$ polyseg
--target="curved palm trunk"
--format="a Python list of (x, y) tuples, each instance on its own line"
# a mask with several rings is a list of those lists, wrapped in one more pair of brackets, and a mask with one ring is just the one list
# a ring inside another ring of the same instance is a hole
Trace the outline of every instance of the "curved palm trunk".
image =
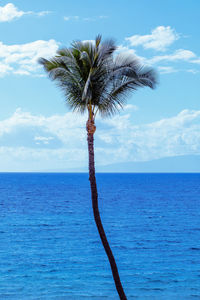
[(88, 127), (89, 127), (87, 122), (87, 126), (88, 135), (87, 139), (88, 143), (89, 161), (89, 177), (91, 189), (92, 202), (94, 218), (103, 246), (108, 257), (116, 287), (118, 293), (121, 300), (127, 300), (127, 298), (124, 292), (120, 279), (115, 259), (112, 252), (107, 239), (106, 236), (101, 220), (98, 205), (98, 197), (96, 181), (95, 173), (94, 154), (94, 140), (93, 135), (96, 128), (94, 125), (94, 122), (89, 120), (88, 122), (93, 126), (93, 132), (92, 134)]

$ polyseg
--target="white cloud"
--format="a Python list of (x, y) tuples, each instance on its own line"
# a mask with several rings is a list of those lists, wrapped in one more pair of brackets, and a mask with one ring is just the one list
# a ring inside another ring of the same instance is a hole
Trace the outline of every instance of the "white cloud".
[[(0, 152), (2, 163), (20, 168), (39, 169), (67, 168), (80, 167), (86, 167), (88, 158), (87, 149), (87, 137), (85, 127), (87, 116), (79, 115), (69, 112), (64, 115), (55, 115), (48, 117), (42, 116), (36, 116), (18, 109), (11, 117), (0, 122)], [(126, 113), (121, 115), (117, 115), (110, 119), (103, 119), (97, 118), (96, 122), (97, 128), (95, 135), (95, 149), (97, 165), (102, 165), (122, 162), (141, 161), (145, 161), (170, 156), (200, 154), (200, 110), (184, 110), (175, 116), (170, 118), (166, 118), (152, 123), (140, 125), (133, 125), (131, 115)]]
[(135, 49), (131, 49), (128, 47), (123, 45), (119, 45), (117, 48), (116, 52), (119, 53), (127, 54), (130, 55), (128, 54), (135, 55), (136, 55), (136, 53)]
[(25, 11), (27, 12), (18, 9), (14, 4), (10, 3), (9, 3), (4, 6), (0, 6), (0, 22), (7, 22), (11, 21), (15, 19), (17, 19), (25, 15), (32, 14), (40, 16), (43, 16), (50, 13), (49, 11), (42, 11), (37, 13), (32, 11)]
[(159, 26), (152, 30), (151, 34), (147, 35), (134, 35), (130, 37), (127, 37), (126, 40), (130, 41), (131, 46), (137, 46), (141, 45), (146, 49), (153, 49), (159, 51), (165, 51), (167, 48), (169, 46), (176, 40), (180, 37), (179, 36), (170, 26), (164, 27), (166, 26)]
[(103, 121), (107, 124), (107, 128), (99, 130), (99, 138), (105, 143), (104, 147), (98, 147), (97, 152), (101, 159), (101, 164), (107, 164), (134, 161), (146, 161), (163, 157), (185, 155), (196, 154), (200, 154), (200, 111), (190, 110), (184, 110), (176, 116), (148, 124), (138, 125), (137, 126), (132, 124), (130, 115), (119, 116)]
[(120, 45), (118, 45), (115, 53), (118, 55), (128, 56), (132, 56), (133, 58), (138, 60), (141, 64), (147, 64), (147, 62), (145, 61), (147, 61), (145, 57), (139, 56), (136, 52), (136, 50), (122, 44)]
[(95, 40), (82, 40), (83, 43), (93, 43), (91, 44), (95, 45)]
[(5, 22), (10, 21), (14, 19), (19, 18), (25, 14), (29, 13), (30, 12), (24, 13), (26, 12), (21, 11), (17, 8), (11, 3), (6, 4), (3, 8), (3, 6), (0, 7), (0, 22)]
[(57, 50), (59, 45), (54, 39), (48, 41), (40, 40), (25, 44), (7, 45), (0, 42), (0, 77), (4, 76), (10, 73), (22, 75), (26, 75), (37, 74), (40, 68), (40, 67), (37, 61), (39, 57), (43, 57), (48, 58), (54, 56)]
[[(64, 115), (54, 115), (50, 117), (38, 116), (33, 115), (28, 112), (23, 112), (19, 107), (13, 115), (9, 118), (0, 122), (0, 137), (5, 134), (9, 134), (18, 129), (26, 128), (30, 129), (30, 134), (33, 128), (36, 128), (37, 136), (33, 130), (33, 141), (44, 140), (48, 140), (49, 142), (53, 141), (53, 137), (57, 137), (63, 144), (67, 143), (71, 146), (76, 140), (72, 138), (75, 133), (77, 134), (77, 139), (82, 139), (85, 132), (80, 129), (85, 127), (85, 117), (81, 115), (77, 120), (77, 114), (70, 112)], [(38, 133), (46, 133), (46, 135), (40, 134)]]
[(178, 72), (178, 70), (173, 68), (174, 67), (168, 66), (159, 66), (158, 69), (159, 70), (161, 74), (166, 74)]
[(192, 62), (192, 59), (196, 57), (196, 55), (191, 51), (190, 50), (178, 49), (173, 53), (168, 55), (164, 55), (156, 56), (148, 60), (148, 63), (153, 64), (162, 61), (181, 61)]
[[(165, 27), (166, 26), (159, 26), (152, 30), (151, 34), (147, 35), (134, 35), (130, 37), (125, 38), (125, 42), (118, 46), (117, 53), (124, 53), (129, 55), (132, 54), (136, 56), (140, 60), (142, 64), (147, 65), (152, 65), (157, 64), (161, 74), (166, 74), (178, 72), (183, 70), (190, 73), (195, 74), (199, 73), (199, 71), (190, 69), (189, 70), (175, 67), (166, 65), (159, 65), (162, 61), (166, 64), (170, 62), (174, 64), (178, 62), (192, 63), (199, 65), (200, 61), (199, 57), (192, 51), (187, 49), (178, 49), (173, 52), (174, 53), (158, 55), (150, 58), (138, 56), (134, 47), (141, 45), (146, 49), (153, 49), (159, 51), (166, 51), (169, 46), (176, 40), (179, 39), (180, 35), (176, 33), (175, 29), (173, 29), (169, 26)], [(127, 45), (127, 41), (129, 42)]]
[(9, 118), (0, 122), (0, 150), (1, 158), (7, 169), (12, 168), (10, 169), (38, 170), (42, 168), (45, 169), (70, 167), (87, 165), (87, 147), (86, 142), (85, 117), (80, 115), (78, 119), (76, 114), (70, 112), (63, 115), (54, 115), (50, 117), (36, 116), (28, 112), (24, 112), (20, 109), (17, 109), (13, 115)]
[[(120, 127), (120, 123), (123, 124), (123, 120), (118, 117), (113, 124), (113, 131), (112, 129), (113, 142), (118, 143), (117, 151), (123, 148), (127, 143), (127, 147), (124, 159), (132, 161), (144, 160), (148, 160), (171, 156), (191, 154), (200, 154), (200, 111), (190, 110), (184, 110), (174, 117), (168, 118), (155, 122), (138, 126), (133, 126), (130, 122), (130, 118), (128, 117), (125, 123), (126, 127)], [(109, 123), (112, 120), (108, 120)]]

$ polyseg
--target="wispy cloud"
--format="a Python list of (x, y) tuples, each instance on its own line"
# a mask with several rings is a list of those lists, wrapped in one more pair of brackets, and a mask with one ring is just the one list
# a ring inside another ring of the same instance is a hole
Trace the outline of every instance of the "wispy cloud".
[(194, 59), (193, 61), (190, 61), (195, 64), (200, 64), (200, 58), (196, 58), (198, 59)]
[(0, 6), (0, 22), (9, 22), (13, 20), (18, 19), (23, 16), (26, 15), (32, 15), (43, 16), (50, 13), (50, 11), (32, 12), (34, 11), (25, 11), (18, 9), (13, 3), (9, 3), (4, 6)]
[(161, 74), (166, 74), (178, 72), (178, 70), (170, 66), (159, 66), (158, 69), (159, 70)]
[(51, 137), (41, 136), (35, 136), (34, 139), (35, 140), (37, 145), (40, 145), (41, 143), (44, 144), (49, 144), (50, 141), (54, 139), (54, 137), (49, 136)]
[(43, 11), (39, 12), (32, 12), (32, 14), (36, 14), (34, 15), (41, 17), (52, 13), (52, 11)]
[(199, 70), (193, 69), (188, 69), (187, 72), (194, 74), (196, 74), (200, 72)]
[(73, 20), (77, 21), (81, 18), (78, 16), (65, 16), (64, 19), (66, 21), (72, 21)]
[(124, 106), (124, 110), (129, 111), (129, 112), (132, 111), (137, 111), (139, 109), (138, 106), (132, 104), (128, 104)]
[(0, 76), (2, 77), (8, 74), (31, 75), (38, 74), (40, 67), (37, 61), (39, 57), (49, 57), (54, 56), (60, 44), (53, 39), (48, 41), (40, 40), (35, 41), (30, 43), (22, 44), (7, 45), (0, 42)]
[(66, 21), (83, 21), (90, 22), (99, 20), (106, 19), (109, 17), (107, 16), (99, 15), (101, 16), (88, 17), (72, 16), (65, 16), (64, 19)]
[(179, 38), (179, 34), (173, 29), (169, 26), (165, 27), (166, 26), (159, 26), (152, 30), (151, 34), (145, 35), (134, 35), (126, 38), (126, 40), (130, 42), (131, 46), (137, 46), (141, 45), (142, 46), (146, 49), (153, 49), (159, 51), (166, 51), (169, 46), (176, 40)]

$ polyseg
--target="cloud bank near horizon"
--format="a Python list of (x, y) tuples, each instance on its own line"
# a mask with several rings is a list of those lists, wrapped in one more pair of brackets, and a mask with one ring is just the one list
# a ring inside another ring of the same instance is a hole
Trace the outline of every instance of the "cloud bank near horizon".
[[(0, 121), (0, 153), (2, 161), (1, 171), (17, 171), (59, 169), (63, 169), (83, 167), (87, 166), (87, 146), (85, 124), (86, 120), (86, 116), (78, 116), (71, 112), (61, 115), (54, 115), (49, 117), (33, 115), (18, 108), (10, 118)], [(200, 110), (184, 110), (175, 116), (157, 121), (149, 124), (137, 125), (132, 125), (130, 110), (130, 104), (121, 115), (117, 115), (113, 118), (104, 120), (97, 118), (96, 122), (97, 126), (97, 130), (95, 134), (95, 144), (96, 162), (98, 166), (102, 165), (127, 162), (145, 161), (173, 156), (192, 155), (200, 155)]]

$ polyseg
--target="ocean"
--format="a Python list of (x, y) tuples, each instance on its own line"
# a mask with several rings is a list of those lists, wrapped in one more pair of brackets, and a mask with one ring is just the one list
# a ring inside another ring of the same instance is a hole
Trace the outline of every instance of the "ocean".
[[(88, 174), (44, 173), (0, 173), (0, 299), (29, 300), (62, 300), (66, 299), (73, 300), (117, 300), (118, 297), (112, 277), (110, 267), (95, 226), (92, 210)], [(98, 173), (97, 179), (99, 198), (99, 206), (106, 233), (117, 262), (121, 279), (128, 299), (149, 300), (187, 300), (200, 299), (200, 174), (102, 174)]]

